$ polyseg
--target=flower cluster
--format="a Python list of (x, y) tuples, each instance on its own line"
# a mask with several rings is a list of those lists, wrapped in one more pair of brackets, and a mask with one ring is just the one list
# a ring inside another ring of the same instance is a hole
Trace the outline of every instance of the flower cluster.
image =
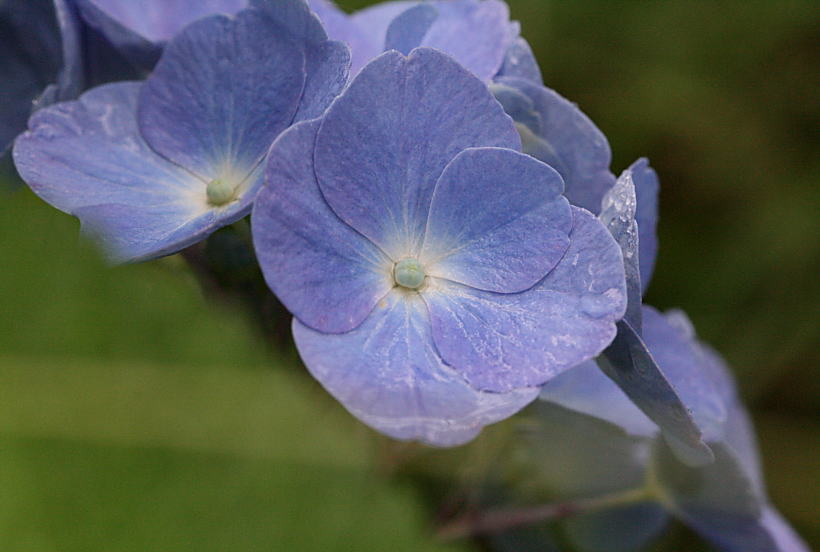
[[(618, 525), (628, 547), (643, 543), (672, 512), (726, 550), (804, 550), (764, 497), (747, 420), (721, 360), (698, 341), (682, 313), (663, 315), (641, 303), (657, 256), (658, 178), (643, 158), (616, 178), (610, 169), (611, 153), (606, 138), (575, 105), (544, 85), (534, 55), (502, 0), (446, 0), (388, 2), (348, 15), (327, 0), (56, 0), (52, 3), (10, 0), (0, 5), (2, 39), (49, 50), (48, 63), (30, 65), (24, 47), (1, 52), (0, 69), (13, 92), (0, 113), (0, 148), (12, 143), (16, 170), (35, 193), (56, 208), (77, 217), (114, 263), (143, 261), (177, 253), (250, 214), (253, 247), (267, 285), (293, 315), (292, 335), (307, 370), (358, 419), (389, 436), (448, 447), (472, 440), (486, 425), (508, 418), (537, 399), (532, 455), (547, 482), (568, 458), (590, 469), (555, 484), (574, 494), (613, 488), (611, 478), (645, 490), (640, 501), (575, 519), (582, 548), (603, 549), (596, 539)], [(606, 438), (625, 447), (599, 471), (602, 441), (584, 438), (616, 428), (624, 434)], [(606, 431), (588, 430), (583, 424), (606, 425)]]

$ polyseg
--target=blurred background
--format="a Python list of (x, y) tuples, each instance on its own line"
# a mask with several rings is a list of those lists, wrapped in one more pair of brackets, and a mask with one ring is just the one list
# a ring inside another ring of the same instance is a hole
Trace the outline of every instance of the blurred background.
[[(107, 269), (92, 246), (77, 241), (77, 223), (23, 190), (0, 195), (0, 525), (0, 551), (72, 551), (216, 550), (467, 551), (474, 545), (437, 543), (429, 526), (432, 508), (422, 491), (398, 473), (396, 457), (411, 455), (416, 465), (447, 476), (440, 463), (480, 449), (482, 440), (461, 450), (444, 452), (389, 445), (352, 419), (303, 373), (294, 352), (276, 352), (259, 336), (240, 304), (206, 298), (180, 258), (141, 265)], [(820, 233), (818, 76), (820, 72), (820, 13), (815, 2), (775, 1), (663, 2), (510, 0), (511, 10), (537, 53), (547, 84), (578, 104), (610, 138), (616, 175), (639, 156), (648, 156), (661, 177), (660, 257), (647, 301), (662, 309), (681, 307), (689, 313), (701, 337), (718, 349), (731, 363), (756, 423), (771, 499), (809, 542), (820, 547), (817, 492), (820, 487), (820, 378), (818, 372)], [(710, 550), (681, 527), (676, 527), (649, 550)], [(361, 8), (370, 2), (349, 0), (344, 8)]]

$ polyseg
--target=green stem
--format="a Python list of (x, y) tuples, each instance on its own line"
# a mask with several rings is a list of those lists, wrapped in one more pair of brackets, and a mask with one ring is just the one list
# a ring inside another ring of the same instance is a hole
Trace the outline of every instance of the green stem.
[(591, 498), (526, 507), (506, 508), (465, 514), (441, 526), (437, 532), (438, 537), (447, 540), (499, 533), (521, 526), (560, 519), (600, 509), (646, 501), (654, 496), (646, 486), (621, 492)]

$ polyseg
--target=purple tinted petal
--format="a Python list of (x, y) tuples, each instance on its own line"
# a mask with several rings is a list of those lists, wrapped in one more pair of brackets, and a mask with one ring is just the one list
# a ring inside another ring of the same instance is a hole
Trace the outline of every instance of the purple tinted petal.
[(627, 169), (631, 172), (637, 198), (636, 220), (638, 225), (639, 237), (639, 252), (641, 285), (644, 293), (648, 286), (654, 270), (658, 247), (658, 240), (657, 235), (659, 182), (656, 172), (650, 167), (647, 159), (641, 157)]
[(435, 2), (435, 7), (440, 13), (419, 45), (434, 48), (447, 53), (485, 82), (490, 80), (497, 74), (503, 63), (506, 53), (514, 38), (510, 31), (509, 10), (504, 2), (497, 0), (451, 0)]
[(517, 89), (530, 98), (541, 120), (540, 128), (520, 127), (523, 151), (552, 166), (563, 176), (566, 185), (565, 194), (573, 205), (582, 207), (596, 214), (600, 212), (601, 201), (604, 195), (614, 184), (615, 178), (610, 171), (611, 152), (606, 138), (590, 119), (579, 110), (577, 106), (551, 90), (531, 81), (519, 78), (500, 78), (497, 83)]
[(642, 294), (639, 265), (639, 242), (638, 225), (635, 219), (636, 206), (637, 200), (631, 172), (628, 168), (618, 179), (614, 187), (606, 193), (602, 201), (600, 219), (610, 232), (618, 243), (623, 254), (628, 298), (628, 304), (625, 319), (637, 333), (641, 334), (642, 319), (641, 314)]
[(294, 320), (294, 336), (301, 356), (313, 376), (355, 416), (372, 427), (396, 439), (414, 439), (438, 446), (454, 446), (470, 440), (486, 425), (510, 416), (535, 398), (538, 389), (520, 389), (504, 394), (482, 393), (473, 389), (438, 357), (430, 337), (429, 320), (423, 303), (416, 295), (393, 291), (360, 327), (346, 334), (321, 334)]
[[(333, 38), (347, 42), (351, 48), (352, 52), (351, 75), (356, 75), (365, 65), (384, 51), (387, 31), (393, 19), (408, 9), (419, 4), (419, 2), (402, 0), (382, 2), (353, 13), (350, 17), (344, 16), (347, 20), (345, 26), (334, 24), (328, 27), (328, 34)], [(335, 30), (340, 27), (345, 30), (341, 32)], [(322, 0), (311, 0), (316, 3)]]
[(454, 281), (485, 290), (499, 292), (518, 292), (530, 288), (543, 278), (563, 256), (569, 244), (568, 234), (572, 225), (571, 207), (561, 193), (563, 186), (560, 176), (548, 166), (530, 157), (512, 150), (495, 148), (471, 148), (457, 155), (441, 175), (433, 195), (421, 258), (429, 275)]
[(391, 23), (387, 31), (384, 47), (385, 50), (394, 49), (406, 55), (415, 48), (421, 45), (431, 26), (440, 14), (434, 5), (425, 3), (410, 8), (397, 16)]
[(287, 34), (299, 43), (316, 44), (327, 40), (328, 36), (319, 18), (313, 13), (305, 0), (249, 0), (250, 6), (265, 14), (270, 20), (281, 27), (278, 32)]
[(763, 528), (774, 542), (776, 547), (776, 552), (809, 552), (809, 547), (800, 537), (775, 508), (768, 506), (764, 508), (761, 523)]
[(343, 43), (331, 41), (323, 41), (308, 48), (306, 52), (306, 80), (303, 95), (294, 122), (316, 118), (322, 115), (330, 104), (341, 91), (347, 83), (350, 58), (350, 51)]
[[(190, 23), (205, 16), (218, 13), (225, 14), (234, 14), (248, 5), (246, 0), (198, 0), (193, 2), (189, 0), (142, 0), (138, 2), (131, 0), (81, 0), (80, 6), (84, 4), (94, 6), (106, 16), (125, 28), (131, 30), (149, 41), (157, 43), (168, 41), (184, 27)], [(106, 31), (105, 27), (97, 30)]]
[(430, 309), (434, 339), (443, 359), (460, 373), (477, 389), (500, 392), (524, 386), (541, 385), (558, 374), (600, 353), (612, 340), (615, 334), (615, 322), (622, 317), (626, 305), (623, 266), (618, 246), (600, 222), (588, 212), (575, 208), (570, 247), (557, 266), (534, 288), (519, 294), (495, 294), (437, 280), (433, 281), (423, 293)]
[(540, 85), (543, 81), (539, 66), (530, 46), (526, 40), (520, 37), (516, 37), (507, 50), (502, 66), (495, 78), (508, 77), (512, 77), (526, 79)]
[(704, 439), (708, 442), (720, 439), (723, 435), (723, 427), (728, 415), (728, 406), (713, 378), (703, 365), (705, 359), (700, 353), (695, 336), (669, 323), (663, 315), (653, 308), (646, 306), (643, 310), (644, 323), (643, 340), (651, 351), (653, 356), (676, 391), (690, 411), (697, 425), (703, 433)]
[(657, 434), (658, 428), (624, 393), (613, 381), (602, 372), (594, 360), (589, 360), (553, 378), (544, 385), (539, 396), (541, 400), (560, 405), (565, 408), (604, 420), (619, 426), (632, 436), (652, 437)]
[(357, 327), (393, 286), (390, 270), (393, 266), (373, 244), (339, 220), (326, 204), (319, 191), (313, 172), (312, 153), (319, 121), (310, 121), (291, 128), (275, 142), (268, 157), (266, 185), (257, 196), (253, 212), (253, 237), (258, 259), (269, 287), (293, 314), (306, 325), (324, 332), (343, 332)]
[[(58, 104), (35, 114), (30, 121), (30, 130), (19, 138), (15, 147), (15, 161), (20, 173), (35, 193), (58, 209), (77, 215), (97, 234), (106, 234), (105, 241), (115, 247), (110, 252), (116, 260), (129, 260), (168, 253), (169, 246), (186, 241), (172, 233), (211, 211), (206, 202), (206, 184), (188, 172), (158, 156), (142, 139), (137, 129), (135, 112), (140, 83), (119, 83), (96, 88), (86, 93), (77, 101)], [(248, 210), (246, 202), (239, 201), (215, 211), (215, 218), (226, 225)], [(126, 213), (131, 213), (131, 220), (116, 220)], [(124, 237), (123, 232), (136, 235)]]
[(372, 240), (395, 259), (416, 254), (422, 237), (435, 184), (445, 166), (458, 153), (468, 147), (481, 146), (518, 147), (518, 136), (510, 120), (482, 83), (445, 55), (429, 49), (417, 49), (407, 58), (394, 51), (383, 54), (364, 69), (328, 110), (318, 136), (315, 155), (316, 172), (321, 190), (333, 210), (348, 224)]
[(158, 153), (192, 171), (207, 181), (217, 178), (232, 182), (245, 177), (259, 162), (276, 136), (291, 124), (302, 95), (305, 78), (304, 48), (289, 38), (279, 25), (256, 10), (245, 10), (235, 17), (211, 16), (189, 26), (168, 45), (162, 58), (141, 92), (139, 115), (140, 128), (145, 139)]

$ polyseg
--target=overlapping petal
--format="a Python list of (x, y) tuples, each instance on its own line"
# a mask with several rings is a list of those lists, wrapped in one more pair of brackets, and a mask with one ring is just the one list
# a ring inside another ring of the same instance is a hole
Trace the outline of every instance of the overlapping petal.
[(544, 81), (537, 61), (528, 42), (523, 37), (516, 37), (512, 42), (508, 48), (502, 65), (498, 73), (495, 78), (507, 77), (520, 78), (529, 80), (536, 84), (540, 84)]
[(635, 215), (639, 233), (639, 261), (642, 292), (645, 292), (650, 282), (654, 269), (658, 248), (658, 240), (657, 236), (659, 181), (656, 173), (649, 165), (649, 161), (644, 157), (634, 162), (629, 168), (635, 188), (637, 200), (637, 207)]
[(527, 388), (501, 394), (479, 392), (468, 385), (461, 376), (441, 360), (432, 344), (428, 317), (425, 306), (418, 296), (407, 297), (397, 289), (385, 298), (363, 324), (353, 331), (342, 334), (322, 334), (294, 321), (294, 336), (301, 356), (312, 375), (357, 418), (384, 433), (398, 439), (417, 439), (433, 445), (452, 446), (469, 441), (486, 425), (510, 416), (535, 398), (538, 389)]
[(5, 158), (15, 137), (26, 128), (26, 122), (33, 108), (41, 108), (56, 102), (75, 98), (83, 86), (83, 71), (78, 22), (73, 9), (63, 0), (8, 0), (0, 4), (0, 82), (4, 83), (0, 89), (0, 161)]
[(393, 286), (390, 270), (393, 264), (370, 242), (340, 220), (330, 209), (321, 196), (313, 171), (313, 149), (319, 122), (309, 121), (294, 126), (279, 138), (272, 147), (267, 164), (267, 184), (257, 196), (252, 217), (254, 242), (260, 264), (269, 287), (301, 322), (319, 331), (335, 333), (348, 331), (358, 326)]
[(615, 322), (622, 317), (626, 304), (623, 269), (619, 248), (600, 222), (588, 212), (575, 208), (569, 248), (561, 260), (543, 280), (526, 292), (515, 294), (495, 294), (440, 280), (425, 291), (424, 297), (430, 309), (434, 341), (444, 360), (453, 366), (477, 389), (500, 392), (524, 386), (540, 385), (560, 373), (596, 355), (610, 343), (615, 334)]
[[(157, 155), (142, 139), (136, 124), (136, 104), (141, 85), (137, 83), (119, 83), (93, 89), (76, 101), (58, 104), (40, 111), (30, 119), (30, 129), (17, 140), (14, 153), (16, 166), (33, 191), (46, 201), (59, 209), (89, 221), (96, 234), (108, 227), (117, 235), (116, 229), (128, 224), (131, 236), (118, 242), (111, 253), (116, 260), (133, 260), (154, 251), (158, 254), (175, 244), (173, 231), (190, 223), (208, 210), (204, 197), (205, 183), (189, 172)], [(135, 244), (149, 232), (155, 242), (152, 248)], [(141, 221), (150, 221), (138, 235), (133, 234)], [(106, 205), (105, 212), (95, 213), (93, 208)], [(125, 212), (128, 220), (119, 220)]]
[(542, 279), (558, 262), (567, 250), (572, 222), (571, 208), (561, 193), (563, 186), (560, 176), (551, 168), (524, 154), (500, 148), (470, 148), (457, 155), (444, 170), (433, 194), (421, 257), (429, 275), (450, 280), (483, 290), (510, 293), (526, 290)]
[(428, 49), (417, 49), (408, 58), (396, 52), (385, 53), (366, 67), (328, 110), (318, 136), (315, 155), (316, 173), (322, 193), (336, 214), (396, 259), (417, 253), (426, 223), (431, 198), (435, 184), (444, 168), (459, 152), (468, 147), (493, 146), (518, 149), (520, 142), (512, 123), (482, 83), (444, 54)]
[[(512, 33), (508, 7), (504, 2), (497, 0), (450, 0), (434, 2), (422, 8), (415, 7), (412, 12), (406, 11), (392, 21), (386, 35), (385, 48), (393, 48), (400, 44), (406, 52), (415, 47), (430, 47), (447, 53), (482, 80), (489, 81), (500, 71), (507, 52), (517, 33)], [(403, 40), (393, 43), (390, 35), (400, 36)], [(433, 8), (437, 14), (426, 8)]]
[[(611, 152), (606, 138), (590, 119), (573, 104), (553, 91), (531, 80), (520, 78), (503, 77), (496, 80), (498, 84), (517, 90), (529, 98), (540, 121), (540, 125), (535, 129), (524, 120), (525, 127), (521, 127), (523, 151), (550, 165), (561, 174), (565, 182), (565, 194), (572, 204), (586, 209), (596, 214), (600, 212), (601, 201), (604, 195), (614, 184), (615, 178), (610, 171)], [(519, 122), (519, 117), (513, 114), (513, 118)]]
[(153, 149), (167, 158), (191, 170), (204, 179), (241, 180), (258, 164), (275, 137), (292, 123), (305, 86), (305, 54), (302, 46), (282, 30), (281, 26), (257, 10), (245, 10), (233, 18), (217, 15), (200, 20), (188, 27), (170, 43), (151, 77), (147, 80), (140, 100), (139, 119), (141, 132)]

